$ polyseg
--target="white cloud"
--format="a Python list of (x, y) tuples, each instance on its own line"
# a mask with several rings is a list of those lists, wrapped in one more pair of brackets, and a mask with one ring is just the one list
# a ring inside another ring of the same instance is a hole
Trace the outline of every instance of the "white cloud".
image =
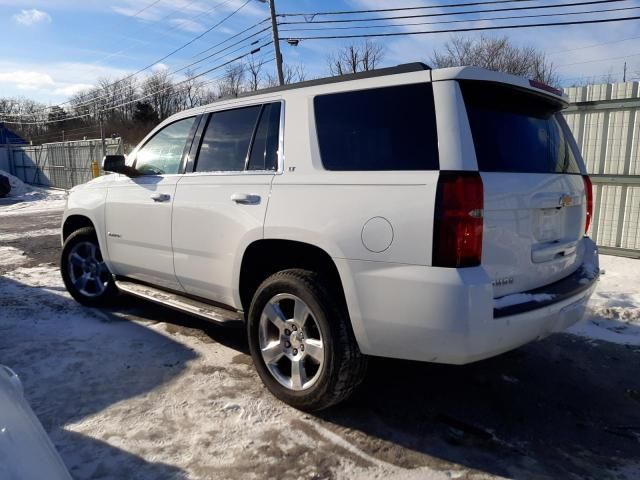
[(166, 71), (169, 69), (168, 65), (167, 65), (163, 63), (157, 63), (150, 69), (154, 72), (161, 72)]
[(35, 100), (47, 103), (64, 101), (71, 95), (81, 90), (95, 85), (98, 79), (103, 78), (111, 79), (120, 78), (129, 73), (125, 70), (87, 63), (65, 62), (55, 62), (44, 64), (38, 64), (10, 61), (0, 59), (0, 90), (3, 96), (9, 97), (18, 96), (27, 96)]
[(201, 33), (207, 29), (201, 24), (193, 20), (182, 18), (178, 18), (170, 20), (170, 24), (181, 30), (188, 32), (195, 33)]
[(35, 71), (16, 70), (5, 73), (0, 73), (0, 84), (9, 84), (20, 90), (30, 90), (39, 89), (51, 86), (55, 83), (50, 75)]
[(91, 84), (81, 83), (76, 83), (74, 84), (70, 84), (59, 87), (54, 90), (53, 89), (53, 93), (57, 95), (63, 95), (69, 97), (78, 93), (84, 90), (90, 89), (95, 86)]
[(35, 9), (31, 9), (29, 10), (22, 10), (21, 13), (17, 14), (13, 16), (14, 20), (18, 23), (27, 26), (31, 26), (40, 23), (51, 23), (52, 20), (50, 15), (43, 11)]

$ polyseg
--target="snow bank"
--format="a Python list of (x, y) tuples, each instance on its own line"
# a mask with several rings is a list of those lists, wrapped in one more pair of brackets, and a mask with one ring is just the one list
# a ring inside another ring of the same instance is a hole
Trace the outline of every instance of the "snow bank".
[(597, 340), (601, 340), (630, 345), (640, 345), (640, 260), (613, 256), (600, 255), (600, 268), (606, 272), (601, 276), (597, 287), (588, 304), (588, 312), (584, 320), (569, 329), (568, 333)]
[(31, 187), (28, 186), (18, 178), (0, 169), (0, 175), (7, 177), (11, 186), (11, 190), (8, 196), (11, 197), (18, 197), (22, 196), (31, 191)]
[(37, 187), (26, 184), (18, 178), (5, 171), (0, 170), (0, 174), (8, 178), (11, 186), (11, 190), (8, 197), (22, 201), (36, 201), (52, 199), (58, 199), (62, 198), (66, 195), (65, 191)]
[(36, 187), (26, 184), (16, 177), (0, 169), (0, 175), (8, 177), (11, 185), (11, 191), (8, 197), (19, 202), (8, 205), (0, 204), (0, 217), (4, 216), (23, 215), (36, 213), (40, 213), (51, 210), (62, 210), (65, 204), (66, 192), (61, 190), (55, 190)]

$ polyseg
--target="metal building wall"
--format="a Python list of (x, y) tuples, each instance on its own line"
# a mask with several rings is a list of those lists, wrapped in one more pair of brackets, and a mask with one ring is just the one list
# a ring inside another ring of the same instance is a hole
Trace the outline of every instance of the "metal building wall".
[(640, 139), (640, 119), (638, 113), (640, 102), (639, 81), (568, 88), (564, 90), (572, 104), (565, 112), (565, 116), (581, 150), (594, 185), (594, 216), (590, 233), (597, 244), (615, 253), (640, 256), (640, 151), (638, 147)]

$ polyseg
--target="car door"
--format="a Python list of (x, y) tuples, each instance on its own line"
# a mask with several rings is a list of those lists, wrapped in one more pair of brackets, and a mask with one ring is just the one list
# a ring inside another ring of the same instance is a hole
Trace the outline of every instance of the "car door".
[(187, 293), (238, 308), (234, 276), (245, 248), (254, 241), (263, 238), (263, 228), (272, 180), (278, 168), (278, 153), (281, 148), (281, 102), (275, 102), (214, 112), (208, 118), (200, 144), (193, 147), (198, 150), (192, 173), (186, 173), (177, 186), (173, 210), (173, 245), (176, 276)]
[(175, 276), (171, 239), (171, 213), (176, 186), (184, 167), (184, 159), (195, 130), (198, 118), (194, 116), (175, 121), (160, 129), (140, 146), (131, 156), (132, 177), (121, 175), (110, 185), (107, 195), (105, 216), (108, 255), (113, 273), (174, 290), (182, 290)]

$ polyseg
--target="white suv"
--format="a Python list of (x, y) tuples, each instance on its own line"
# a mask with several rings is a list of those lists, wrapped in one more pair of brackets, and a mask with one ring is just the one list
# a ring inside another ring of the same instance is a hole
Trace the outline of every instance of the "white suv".
[(324, 79), (249, 94), (180, 113), (163, 122), (127, 157), (106, 157), (103, 170), (114, 172), (72, 190), (63, 220), (62, 276), (70, 293), (82, 304), (94, 306), (111, 302), (120, 290), (217, 322), (245, 322), (255, 367), (267, 387), (279, 398), (302, 410), (323, 409), (347, 397), (363, 379), (368, 355), (456, 364), (462, 364), (494, 356), (570, 326), (581, 318), (598, 276), (597, 247), (586, 235), (591, 216), (591, 187), (580, 153), (560, 112), (567, 104), (561, 93), (542, 84), (473, 67), (432, 70), (419, 63), (365, 73)]

